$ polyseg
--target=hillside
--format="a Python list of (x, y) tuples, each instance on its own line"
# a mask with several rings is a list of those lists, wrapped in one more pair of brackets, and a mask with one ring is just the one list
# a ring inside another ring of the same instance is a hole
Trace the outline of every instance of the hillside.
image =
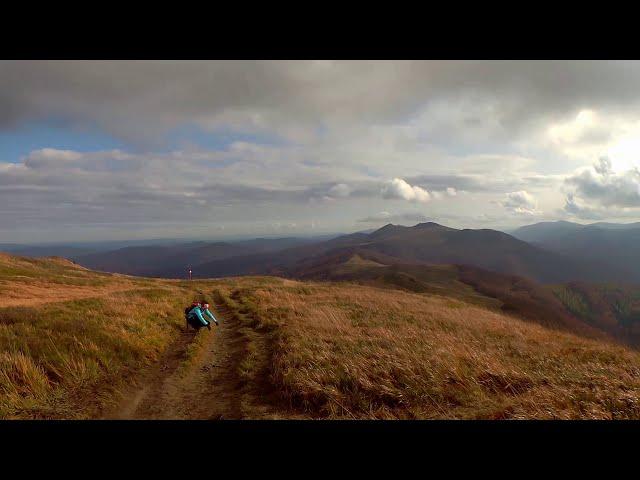
[(63, 259), (34, 259), (0, 254), (0, 418), (92, 418), (143, 368), (155, 362), (183, 325), (180, 316), (181, 308), (193, 295), (189, 287), (90, 271)]
[[(101, 271), (134, 275), (167, 278), (185, 278), (190, 267), (198, 272), (200, 264), (218, 260), (276, 251), (312, 243), (317, 240), (302, 238), (278, 238), (274, 239), (256, 238), (256, 239), (233, 242), (201, 242), (175, 243), (168, 245), (150, 245), (130, 246), (107, 251), (85, 254), (58, 255), (70, 258), (86, 267)], [(48, 251), (43, 246), (40, 250), (28, 249), (24, 252)]]
[[(588, 263), (596, 261), (620, 273), (617, 282), (628, 283), (640, 283), (640, 223), (621, 224), (605, 223), (601, 222), (588, 225), (573, 224), (568, 222), (545, 222), (523, 227), (513, 232), (514, 236), (523, 240), (534, 243), (544, 249), (571, 258), (575, 261)], [(577, 278), (573, 280), (588, 280)]]
[[(640, 354), (606, 340), (579, 336), (562, 329), (541, 326), (545, 319), (520, 319), (517, 311), (504, 312), (502, 302), (479, 292), (458, 279), (460, 274), (453, 266), (417, 271), (396, 266), (384, 275), (392, 281), (364, 277), (364, 283), (299, 281), (268, 277), (249, 277), (189, 282), (140, 278), (93, 272), (61, 259), (31, 259), (0, 254), (0, 418), (639, 418)], [(198, 296), (210, 299), (222, 325), (209, 332), (184, 331), (182, 307)], [(380, 262), (363, 257), (350, 257), (340, 264), (345, 269), (386, 269)], [(412, 291), (405, 288), (403, 274), (415, 278), (421, 284)]]
[(0, 244), (0, 250), (13, 255), (36, 258), (49, 257), (53, 256), (67, 258), (67, 259), (94, 253), (94, 250), (71, 246), (23, 246), (7, 247), (3, 248)]
[(359, 232), (328, 239), (312, 238), (257, 239), (231, 243), (219, 242), (215, 243), (197, 242), (167, 245), (155, 245), (128, 247), (110, 251), (71, 257), (77, 262), (86, 267), (102, 271), (165, 278), (186, 278), (188, 269), (192, 269), (194, 278), (214, 278), (242, 275), (276, 275), (303, 278), (308, 266), (325, 262), (347, 250), (352, 253), (365, 252), (389, 258), (394, 263), (423, 265), (428, 264), (454, 264), (469, 265), (496, 272), (525, 277), (545, 283), (560, 283), (575, 280), (593, 282), (629, 281), (629, 273), (624, 265), (610, 266), (601, 258), (574, 258), (571, 251), (556, 252), (535, 246), (504, 233), (493, 230), (454, 229), (430, 222), (408, 227), (390, 224), (369, 233)]
[(626, 278), (625, 273), (589, 259), (575, 260), (566, 255), (551, 252), (531, 245), (504, 233), (492, 230), (458, 230), (429, 222), (407, 227), (390, 224), (369, 234), (360, 233), (344, 236), (328, 241), (266, 254), (239, 256), (200, 264), (195, 272), (200, 278), (236, 275), (261, 274), (304, 276), (306, 265), (320, 264), (343, 251), (350, 249), (352, 253), (365, 252), (395, 259), (394, 263), (433, 264), (464, 264), (502, 273), (526, 277), (545, 283), (555, 283), (576, 280), (599, 282), (616, 281)]
[(640, 222), (628, 223), (625, 224), (621, 223), (597, 222), (589, 224), (581, 224), (565, 221), (547, 221), (523, 226), (514, 230), (509, 232), (513, 236), (524, 241), (543, 244), (560, 238), (568, 234), (575, 233), (585, 229), (614, 230), (622, 231), (627, 230), (631, 230), (640, 228)]
[(592, 340), (553, 330), (448, 297), (353, 285), (306, 283), (283, 280), (236, 279), (221, 288), (225, 301), (247, 326), (269, 335), (268, 366), (278, 397), (300, 414), (314, 418), (407, 418), (474, 418), (494, 419), (519, 418), (638, 418), (640, 354), (606, 342)]
[(146, 276), (163, 276), (177, 278), (185, 278), (189, 267), (196, 264), (216, 259), (249, 254), (253, 250), (241, 246), (225, 243), (209, 243), (199, 242), (195, 243), (167, 246), (145, 246), (127, 247), (113, 251), (96, 253), (75, 258), (76, 261), (84, 266), (101, 271)]
[[(345, 281), (384, 288), (395, 288), (413, 292), (443, 295), (481, 306), (500, 310), (547, 327), (561, 329), (592, 338), (615, 337), (627, 343), (635, 344), (635, 337), (630, 333), (640, 326), (635, 317), (627, 320), (629, 329), (622, 331), (611, 323), (595, 322), (573, 310), (557, 296), (558, 290), (569, 286), (564, 284), (547, 286), (525, 278), (501, 274), (465, 265), (422, 265), (395, 263), (393, 258), (361, 251), (355, 254), (348, 248), (331, 257), (323, 257), (321, 262), (306, 266), (304, 273), (297, 274), (301, 279), (340, 281)], [(622, 290), (629, 296), (640, 296), (640, 288), (628, 287)], [(602, 303), (614, 308), (613, 298)], [(592, 288), (602, 288), (593, 284)]]
[(598, 329), (607, 331), (613, 336), (634, 346), (640, 346), (640, 288), (632, 286), (616, 285), (595, 285), (582, 282), (573, 282), (568, 284), (554, 286), (552, 290), (557, 297), (571, 314), (586, 323)]
[(550, 221), (548, 222), (541, 222), (534, 224), (524, 226), (509, 232), (514, 237), (533, 244), (540, 244), (552, 239), (564, 236), (564, 235), (578, 231), (585, 227), (585, 225), (566, 221)]

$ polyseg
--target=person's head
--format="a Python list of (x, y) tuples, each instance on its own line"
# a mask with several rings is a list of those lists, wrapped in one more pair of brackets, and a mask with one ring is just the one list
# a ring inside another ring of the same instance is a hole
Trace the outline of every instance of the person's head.
[(195, 301), (192, 303), (192, 307), (199, 306), (201, 305), (201, 303), (197, 301)]
[(202, 307), (205, 311), (206, 310), (209, 308), (209, 304), (205, 301), (204, 301), (202, 302), (201, 303), (201, 309)]

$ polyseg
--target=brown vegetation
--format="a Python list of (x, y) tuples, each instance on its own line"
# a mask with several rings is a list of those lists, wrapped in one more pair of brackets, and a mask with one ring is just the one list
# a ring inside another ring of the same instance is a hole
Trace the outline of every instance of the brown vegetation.
[[(297, 281), (265, 277), (228, 278), (215, 281), (176, 282), (97, 274), (64, 262), (36, 261), (2, 257), (0, 263), (1, 296), (41, 282), (62, 293), (75, 288), (95, 289), (95, 296), (38, 304), (30, 300), (18, 306), (0, 306), (0, 418), (94, 418), (117, 404), (127, 386), (158, 362), (183, 331), (183, 306), (206, 291), (225, 315), (225, 336), (237, 344), (230, 352), (225, 374), (198, 374), (194, 378), (228, 382), (236, 391), (215, 392), (225, 399), (226, 415), (264, 418), (640, 418), (640, 354), (604, 340), (591, 339), (558, 329), (570, 327), (545, 318), (547, 310), (536, 310), (542, 294), (534, 286), (514, 282), (487, 287), (507, 304), (522, 295), (532, 301), (526, 310), (501, 312), (494, 297), (482, 300), (445, 267), (419, 273), (387, 266), (354, 265), (376, 271), (393, 282), (379, 286)], [(186, 365), (202, 365), (201, 358), (217, 359), (218, 348), (201, 335), (192, 345), (185, 345)], [(403, 285), (411, 285), (410, 276), (422, 286), (412, 292)], [(198, 418), (209, 418), (203, 410)], [(179, 363), (174, 370), (182, 376)], [(104, 296), (104, 288), (114, 289)]]
[(271, 381), (284, 404), (312, 418), (640, 418), (640, 354), (615, 345), (553, 330), (450, 298), (359, 286), (320, 284), (275, 280), (270, 282), (242, 279), (227, 284), (223, 290), (256, 330), (270, 337), (269, 368)]
[(0, 372), (0, 418), (92, 418), (115, 398), (128, 381), (147, 366), (155, 362), (183, 325), (182, 308), (198, 294), (185, 282), (154, 281), (92, 272), (60, 259), (30, 259), (1, 255), (0, 260)]

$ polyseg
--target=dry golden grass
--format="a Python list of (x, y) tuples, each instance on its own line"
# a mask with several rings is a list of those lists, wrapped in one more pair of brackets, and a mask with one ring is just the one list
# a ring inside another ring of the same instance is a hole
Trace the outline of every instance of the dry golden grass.
[(11, 256), (0, 252), (0, 307), (40, 304), (92, 297), (98, 295), (108, 295), (115, 292), (129, 290), (135, 287), (156, 285), (152, 281), (119, 275), (107, 274), (88, 270), (67, 260), (59, 258), (52, 258), (34, 259), (25, 257)]
[(177, 289), (163, 288), (138, 290), (113, 294), (107, 297), (97, 297), (31, 307), (11, 307), (0, 310), (0, 418), (90, 418), (140, 369), (156, 360), (183, 325), (181, 310), (190, 295)]
[(41, 259), (35, 260), (1, 255), (0, 260), (0, 278), (5, 288), (0, 294), (0, 418), (95, 418), (102, 409), (112, 406), (121, 390), (147, 366), (155, 362), (184, 325), (183, 308), (212, 282), (182, 282), (142, 279), (92, 272), (62, 260)]
[[(310, 283), (263, 277), (232, 278), (213, 281), (183, 282), (142, 279), (91, 272), (62, 261), (30, 260), (0, 257), (0, 310), (0, 418), (93, 418), (117, 401), (118, 393), (148, 366), (157, 361), (183, 326), (183, 306), (204, 292), (226, 305), (248, 343), (237, 372), (242, 381), (277, 396), (280, 407), (276, 418), (640, 418), (640, 354), (622, 347), (545, 328), (457, 298), (350, 284)], [(28, 296), (38, 281), (48, 286), (50, 296)], [(22, 291), (21, 305), (7, 306), (8, 291)], [(197, 355), (203, 345), (196, 341), (188, 355)], [(88, 298), (67, 298), (75, 288)], [(37, 303), (43, 299), (64, 301)]]
[(123, 281), (122, 284), (114, 285), (108, 285), (97, 288), (88, 286), (67, 286), (51, 285), (44, 282), (38, 285), (16, 285), (4, 292), (0, 293), (0, 307), (7, 307), (42, 304), (87, 298), (92, 298), (98, 296), (107, 296), (116, 293), (130, 290), (136, 287), (134, 282)]
[(640, 354), (621, 347), (552, 330), (449, 298), (359, 286), (303, 283), (277, 280), (244, 279), (229, 283), (223, 292), (254, 327), (273, 337), (270, 362), (271, 378), (282, 399), (296, 409), (313, 418), (467, 418), (498, 419), (506, 418), (573, 419), (640, 418)]

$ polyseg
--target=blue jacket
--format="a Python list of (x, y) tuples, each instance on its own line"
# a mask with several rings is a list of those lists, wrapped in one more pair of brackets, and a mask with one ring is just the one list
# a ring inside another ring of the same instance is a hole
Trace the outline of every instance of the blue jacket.
[(188, 317), (191, 319), (197, 318), (203, 326), (209, 325), (209, 322), (205, 319), (204, 315), (208, 315), (217, 325), (218, 321), (210, 311), (209, 309), (203, 309), (199, 306), (195, 306), (189, 313)]

